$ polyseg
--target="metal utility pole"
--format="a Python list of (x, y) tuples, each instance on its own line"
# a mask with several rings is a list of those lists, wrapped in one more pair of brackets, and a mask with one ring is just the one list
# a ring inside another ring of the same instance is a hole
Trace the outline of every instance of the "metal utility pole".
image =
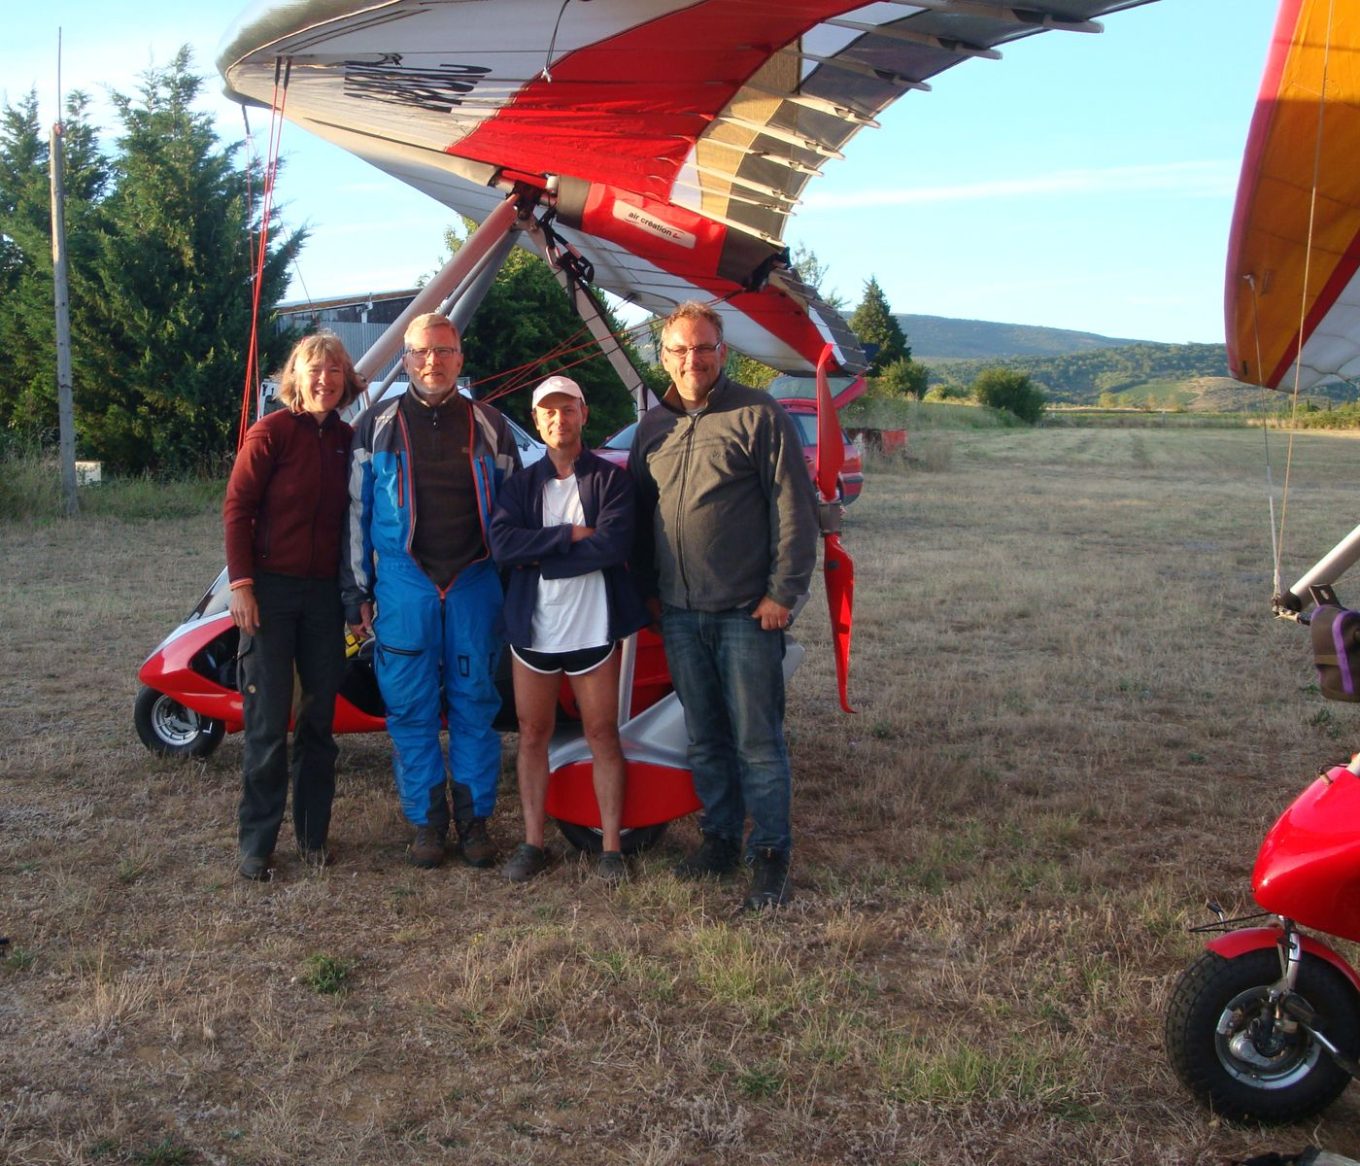
[(63, 125), (58, 120), (52, 127), (50, 144), (51, 207), (59, 420), (59, 451), (64, 509), (68, 518), (78, 513), (78, 502), (75, 463), (75, 444), (66, 249), (64, 223)]

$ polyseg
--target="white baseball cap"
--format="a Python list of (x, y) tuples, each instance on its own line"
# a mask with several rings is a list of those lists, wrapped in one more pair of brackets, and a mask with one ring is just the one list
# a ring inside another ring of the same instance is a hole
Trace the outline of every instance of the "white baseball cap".
[(561, 394), (574, 397), (584, 402), (584, 396), (578, 384), (570, 378), (560, 375), (554, 375), (549, 377), (536, 387), (533, 393), (531, 407), (537, 407), (545, 397), (555, 394)]

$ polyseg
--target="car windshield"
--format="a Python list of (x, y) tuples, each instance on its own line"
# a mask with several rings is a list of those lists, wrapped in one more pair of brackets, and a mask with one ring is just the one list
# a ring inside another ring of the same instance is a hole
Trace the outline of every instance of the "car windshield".
[(799, 431), (802, 444), (806, 446), (816, 446), (818, 437), (816, 414), (810, 413), (788, 411)]
[(605, 440), (599, 448), (627, 451), (631, 448), (634, 434), (637, 426), (637, 422), (633, 422)]
[[(816, 379), (812, 376), (788, 374), (782, 374), (775, 377), (766, 387), (768, 392), (776, 398), (810, 400), (816, 400)], [(857, 378), (849, 375), (832, 375), (827, 378), (832, 397), (836, 398), (854, 383)]]

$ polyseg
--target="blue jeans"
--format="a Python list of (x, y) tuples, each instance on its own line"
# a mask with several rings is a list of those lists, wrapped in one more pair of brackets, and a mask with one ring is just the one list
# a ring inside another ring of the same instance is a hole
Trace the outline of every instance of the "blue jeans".
[(786, 854), (791, 848), (791, 775), (783, 727), (785, 696), (783, 670), (784, 632), (765, 630), (743, 609), (711, 613), (665, 606), (662, 622), (664, 645), (675, 688), (683, 707), (689, 741), (688, 754), (695, 791), (704, 807), (699, 826), (704, 833), (741, 843), (747, 813), (753, 822), (747, 850), (767, 847)]

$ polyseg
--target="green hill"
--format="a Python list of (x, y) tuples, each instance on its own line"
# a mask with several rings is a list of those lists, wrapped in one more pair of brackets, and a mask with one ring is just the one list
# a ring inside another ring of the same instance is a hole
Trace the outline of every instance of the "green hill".
[(1055, 328), (900, 313), (894, 315), (913, 349), (913, 358), (925, 364), (963, 359), (992, 359), (1001, 357), (1062, 355), (1143, 343), (1136, 340)]
[[(1240, 384), (1228, 375), (1225, 346), (1218, 344), (1172, 344), (1113, 337), (1069, 330), (897, 313), (915, 360), (931, 369), (930, 383), (967, 386), (987, 367), (999, 365), (1025, 373), (1044, 392), (1050, 404), (1223, 412), (1271, 410), (1285, 406), (1285, 397)], [(1307, 399), (1321, 407), (1357, 400), (1357, 390), (1343, 381), (1313, 388)]]
[[(1200, 383), (1194, 390), (1184, 387), (1189, 382), (1220, 382), (1224, 386), (1236, 385), (1228, 376), (1223, 345), (1137, 343), (1058, 355), (995, 357), (977, 360), (949, 360), (932, 367), (938, 380), (969, 384), (987, 366), (1001, 364), (1024, 373), (1040, 386), (1052, 403), (1073, 404), (1119, 403), (1139, 406), (1184, 407), (1207, 386)], [(1259, 391), (1240, 386), (1247, 393), (1259, 396)]]

